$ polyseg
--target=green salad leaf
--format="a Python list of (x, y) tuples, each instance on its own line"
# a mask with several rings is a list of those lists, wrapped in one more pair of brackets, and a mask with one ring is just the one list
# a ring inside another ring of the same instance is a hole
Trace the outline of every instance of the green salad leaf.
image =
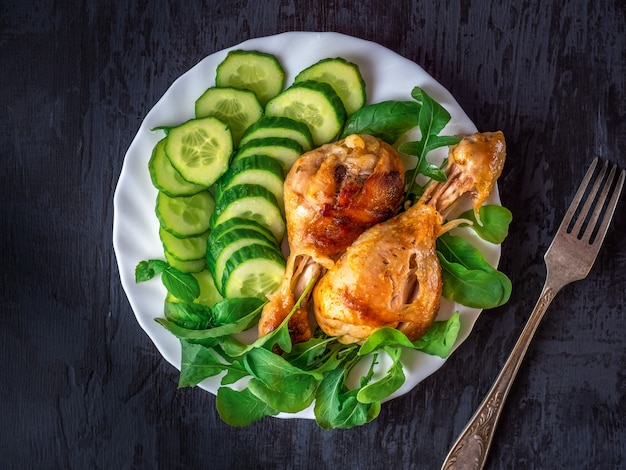
[(266, 416), (274, 416), (278, 414), (278, 411), (272, 408), (263, 401), (258, 398), (248, 389), (239, 391), (226, 387), (222, 387), (217, 391), (216, 400), (216, 408), (222, 420), (226, 423), (236, 427), (241, 427), (246, 426)]
[(205, 379), (219, 374), (224, 371), (225, 363), (219, 358), (214, 350), (200, 345), (181, 340), (181, 370), (178, 384), (179, 388), (195, 386)]
[(472, 221), (471, 228), (483, 239), (494, 244), (501, 244), (508, 235), (508, 229), (512, 219), (512, 214), (508, 209), (502, 206), (492, 205), (485, 205), (480, 208), (479, 213), (480, 223), (476, 220), (475, 215), (473, 210), (469, 210), (459, 215), (458, 219), (467, 219)]
[(457, 144), (461, 139), (456, 136), (438, 135), (448, 123), (451, 117), (448, 111), (419, 87), (415, 87), (410, 95), (421, 105), (418, 121), (418, 125), (420, 132), (420, 140), (402, 143), (399, 147), (399, 151), (416, 158), (415, 166), (406, 172), (405, 181), (406, 181), (405, 196), (402, 206), (406, 207), (416, 201), (421, 194), (422, 190), (416, 183), (416, 178), (420, 173), (437, 181), (446, 181), (445, 173), (437, 166), (427, 161), (426, 156), (429, 152), (437, 148)]
[(144, 282), (150, 280), (160, 273), (164, 285), (171, 294), (180, 299), (186, 301), (192, 301), (200, 295), (200, 289), (197, 279), (191, 274), (185, 273), (171, 266), (166, 262), (162, 260), (150, 260), (146, 261), (142, 261), (136, 266), (135, 273), (135, 279), (137, 283)]
[(455, 236), (447, 233), (437, 238), (437, 246), (438, 254), (442, 268), (443, 296), (468, 307), (487, 309), (497, 307), (507, 302), (511, 293), (511, 283), (507, 276), (494, 268), (485, 260), (481, 252), (461, 236)]
[(394, 144), (404, 133), (418, 125), (418, 119), (421, 106), (419, 102), (413, 101), (386, 101), (365, 106), (357, 111), (348, 119), (340, 136), (342, 139), (352, 134), (369, 134), (377, 137), (390, 144)]

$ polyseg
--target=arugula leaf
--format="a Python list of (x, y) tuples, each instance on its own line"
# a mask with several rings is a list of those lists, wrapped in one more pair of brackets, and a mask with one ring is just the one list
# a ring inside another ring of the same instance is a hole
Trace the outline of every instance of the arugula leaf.
[(357, 392), (353, 391), (347, 393), (343, 397), (343, 402), (339, 412), (333, 421), (333, 427), (339, 429), (349, 429), (366, 424), (377, 417), (381, 409), (381, 402), (363, 403), (356, 398)]
[(479, 214), (481, 224), (478, 224), (473, 210), (471, 209), (459, 215), (458, 219), (467, 219), (473, 222), (471, 228), (483, 239), (494, 244), (500, 244), (505, 240), (508, 235), (508, 228), (512, 220), (512, 213), (506, 208), (502, 206), (492, 205), (488, 205), (480, 207)]
[(414, 348), (430, 355), (435, 355), (444, 358), (448, 357), (451, 352), (459, 333), (461, 324), (459, 312), (457, 310), (448, 320), (435, 322), (427, 331), (424, 335), (413, 342)]
[(314, 411), (317, 423), (324, 429), (328, 430), (334, 428), (335, 417), (339, 414), (342, 404), (340, 393), (344, 385), (345, 371), (340, 366), (326, 374), (318, 387), (315, 399)]
[(420, 140), (404, 143), (399, 146), (399, 151), (417, 158), (415, 166), (406, 172), (405, 179), (406, 184), (404, 201), (401, 206), (406, 208), (408, 203), (412, 203), (418, 198), (422, 191), (415, 181), (418, 174), (423, 174), (438, 181), (445, 181), (445, 175), (440, 168), (429, 163), (426, 159), (426, 155), (431, 151), (437, 148), (456, 144), (462, 139), (452, 136), (438, 136), (439, 132), (443, 130), (450, 120), (450, 115), (446, 109), (433, 99), (421, 88), (415, 87), (410, 94), (421, 106), (419, 115), (418, 126), (421, 134)]
[(487, 309), (502, 305), (508, 301), (511, 291), (511, 283), (507, 276), (493, 268), (484, 258), (481, 252), (463, 238), (445, 233), (437, 239), (437, 250), (442, 268), (443, 296), (449, 299), (470, 307)]
[(320, 361), (324, 362), (324, 356), (327, 355), (327, 346), (336, 339), (332, 337), (313, 337), (307, 341), (295, 344), (290, 352), (283, 354), (283, 358), (293, 365), (303, 370), (309, 370), (317, 365)]
[(368, 404), (378, 402), (388, 397), (400, 388), (405, 381), (405, 376), (403, 372), (403, 367), (400, 359), (402, 348), (398, 347), (385, 347), (384, 349), (392, 360), (392, 364), (387, 371), (384, 377), (377, 381), (364, 385), (357, 393), (356, 397), (359, 402)]
[(230, 323), (234, 323), (249, 315), (252, 312), (260, 312), (265, 302), (259, 298), (251, 297), (246, 297), (242, 298), (224, 298), (213, 305), (212, 310), (213, 321), (216, 326)]
[[(296, 391), (289, 387), (284, 387), (277, 389), (267, 387), (261, 380), (254, 378), (249, 381), (247, 387), (255, 396), (271, 407), (281, 412), (295, 413), (304, 410), (313, 402), (318, 382), (309, 375), (306, 380), (299, 380), (297, 382), (305, 385)], [(290, 377), (289, 382), (292, 382)]]
[(352, 134), (369, 134), (377, 137), (390, 144), (394, 144), (404, 133), (418, 125), (418, 119), (421, 106), (418, 102), (410, 101), (386, 101), (365, 106), (353, 114), (347, 121), (340, 137), (342, 139)]
[(150, 260), (146, 261), (142, 261), (136, 266), (135, 271), (135, 279), (136, 283), (144, 282), (150, 280), (156, 276), (157, 274), (161, 274), (168, 266), (167, 262), (160, 260)]
[(142, 261), (135, 267), (135, 279), (137, 283), (144, 282), (153, 279), (156, 275), (161, 274), (162, 281), (167, 290), (173, 295), (183, 301), (192, 301), (200, 295), (200, 288), (197, 279), (191, 274), (183, 272), (171, 266), (166, 262), (161, 260), (150, 260), (146, 261)]
[(170, 293), (176, 297), (184, 301), (191, 301), (197, 298), (200, 294), (200, 289), (198, 281), (192, 274), (183, 272), (169, 265), (162, 274), (162, 282)]
[(228, 355), (232, 357), (238, 357), (243, 355), (256, 348), (264, 347), (269, 350), (276, 346), (286, 353), (290, 352), (293, 346), (291, 340), (288, 328), (288, 324), (291, 317), (300, 307), (302, 299), (306, 298), (313, 285), (314, 280), (312, 279), (307, 286), (302, 294), (289, 313), (277, 328), (268, 334), (258, 339), (251, 344), (246, 345), (231, 337), (225, 337), (222, 342), (221, 345)]
[(213, 338), (218, 338), (227, 337), (232, 334), (244, 331), (257, 322), (260, 315), (260, 309), (258, 309), (234, 322), (208, 329), (200, 330), (185, 328), (167, 319), (159, 318), (154, 319), (178, 338), (188, 340), (203, 340)]
[(193, 302), (165, 302), (164, 309), (164, 314), (167, 319), (180, 326), (188, 329), (199, 330), (211, 328), (214, 324), (211, 310), (208, 306)]
[(413, 343), (400, 331), (394, 328), (389, 327), (385, 327), (377, 330), (369, 336), (360, 348), (358, 354), (362, 356), (366, 355), (389, 346), (395, 347), (396, 346), (401, 346), (409, 348), (413, 348)]
[(221, 381), (221, 385), (233, 384), (245, 377), (249, 377), (248, 371), (246, 370), (242, 360), (238, 358), (230, 358), (224, 353), (220, 349), (220, 355), (228, 359), (230, 366), (226, 368), (226, 373)]
[(419, 103), (421, 103), (422, 106), (419, 117), (419, 127), (422, 135), (422, 139), (424, 142), (424, 136), (435, 136), (446, 126), (450, 119), (450, 114), (437, 102), (433, 99), (422, 89), (415, 86), (411, 92), (411, 96)]
[(181, 369), (178, 386), (179, 388), (196, 386), (203, 380), (208, 377), (214, 376), (224, 371), (226, 365), (219, 358), (211, 348), (181, 340), (180, 342), (182, 351), (181, 362)]
[(278, 328), (266, 335), (259, 338), (254, 342), (250, 344), (245, 344), (230, 336), (223, 337), (220, 342), (221, 346), (228, 355), (232, 357), (241, 357), (253, 350), (259, 348), (271, 349), (277, 345), (281, 350), (289, 352), (292, 346), (291, 339), (288, 329), (286, 325), (289, 317)]
[(216, 403), (217, 411), (223, 421), (228, 424), (237, 427), (247, 426), (253, 422), (261, 419), (266, 416), (275, 416), (278, 412), (257, 397), (248, 389), (237, 391), (227, 387), (222, 387), (217, 390)]
[[(352, 354), (348, 354), (340, 365), (325, 374), (317, 389), (315, 400), (314, 410), (317, 423), (324, 429), (347, 429), (366, 424), (378, 416), (381, 406), (380, 402), (362, 403), (357, 398), (358, 392), (366, 384), (362, 383), (361, 387), (351, 391), (345, 386), (345, 381), (353, 367), (361, 358)], [(371, 368), (370, 373), (362, 382), (368, 381), (371, 374)]]
[(298, 381), (312, 377), (320, 379), (322, 378), (320, 374), (304, 371), (290, 363), (281, 356), (263, 348), (252, 349), (245, 357), (244, 362), (245, 366), (251, 375), (261, 380), (270, 388), (277, 389), (285, 385), (285, 378), (290, 377), (295, 377), (296, 379), (293, 384), (289, 384), (289, 387), (294, 387), (295, 392), (299, 386)]

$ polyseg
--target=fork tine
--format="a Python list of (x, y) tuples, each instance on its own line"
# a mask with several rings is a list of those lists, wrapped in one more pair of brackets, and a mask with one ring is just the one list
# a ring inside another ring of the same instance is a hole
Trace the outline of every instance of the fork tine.
[(579, 187), (559, 227), (558, 231), (568, 231), (567, 228), (568, 228), (577, 209), (582, 199), (593, 174), (596, 166), (598, 162), (597, 156), (592, 162)]
[[(606, 211), (601, 221), (594, 238), (590, 243), (599, 246), (602, 242), (606, 234), (617, 205), (618, 200), (623, 187), (626, 174), (626, 170), (622, 169), (606, 209)], [(604, 199), (606, 199), (614, 178), (615, 173), (618, 165), (614, 165), (611, 171), (610, 178), (605, 187), (603, 193)], [(599, 205), (594, 217), (597, 219), (602, 209), (602, 205)]]
[[(569, 233), (571, 233), (578, 238), (581, 232), (581, 228), (586, 219), (590, 209), (593, 203), (600, 186), (604, 178), (608, 164), (606, 161), (599, 174), (596, 178), (592, 187), (578, 216), (574, 225)], [(594, 162), (598, 161), (597, 157)]]
[[(595, 231), (598, 219), (602, 213), (606, 199), (613, 184), (617, 166), (613, 165), (607, 178), (589, 219), (588, 224), (584, 232), (581, 236), (581, 240), (590, 241), (592, 236)], [(597, 183), (601, 182), (604, 175), (603, 173), (598, 179)], [(609, 211), (610, 207), (606, 210)]]

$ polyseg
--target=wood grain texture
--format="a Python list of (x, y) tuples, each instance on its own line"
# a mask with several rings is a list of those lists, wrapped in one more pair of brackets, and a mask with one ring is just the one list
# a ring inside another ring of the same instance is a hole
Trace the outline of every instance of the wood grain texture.
[[(0, 11), (0, 130), (1, 134), (0, 213), (3, 222), (0, 285), (3, 324), (0, 330), (1, 381), (0, 386), (0, 459), (7, 468), (349, 468), (438, 469), (450, 446), (490, 386), (534, 304), (544, 278), (542, 256), (589, 162), (595, 154), (626, 166), (626, 7), (622, 0), (537, 0), (478, 2), (389, 0), (385, 2), (258, 0), (190, 2), (56, 2), (25, 0), (1, 3)], [(500, 184), (502, 199), (515, 215), (500, 267), (513, 280), (514, 292), (507, 306), (483, 313), (469, 339), (440, 370), (407, 395), (385, 405), (379, 418), (367, 426), (347, 431), (323, 431), (310, 421), (267, 419), (240, 430), (220, 422), (212, 395), (197, 389), (177, 390), (177, 371), (165, 363), (135, 320), (120, 284), (112, 244), (112, 198), (125, 153), (144, 116), (175, 79), (207, 55), (248, 39), (293, 30), (336, 31), (375, 41), (420, 64), (452, 92), (480, 130), (502, 129), (507, 137), (508, 159)], [(548, 311), (510, 394), (494, 440), (488, 467), (494, 469), (621, 468), (626, 454), (626, 324), (624, 317), (626, 282), (626, 203), (622, 201), (604, 248), (589, 278), (566, 288)]]

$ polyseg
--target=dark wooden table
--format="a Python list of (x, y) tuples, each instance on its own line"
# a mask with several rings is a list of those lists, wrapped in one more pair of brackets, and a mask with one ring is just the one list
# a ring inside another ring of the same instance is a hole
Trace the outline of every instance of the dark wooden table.
[[(211, 2), (53, 2), (25, 0), (0, 6), (1, 234), (0, 421), (0, 460), (4, 468), (349, 468), (438, 469), (450, 446), (491, 385), (531, 311), (545, 276), (542, 256), (593, 155), (626, 165), (626, 7), (623, 0), (487, 2), (427, 1), (277, 1), (251, 0)], [(511, 277), (514, 289), (508, 305), (483, 313), (470, 337), (442, 368), (407, 395), (386, 404), (374, 423), (348, 431), (323, 431), (312, 421), (267, 418), (246, 428), (232, 428), (219, 421), (213, 395), (198, 389), (177, 389), (178, 371), (166, 363), (138, 325), (121, 286), (112, 244), (113, 195), (126, 150), (145, 115), (176, 78), (209, 54), (251, 38), (292, 30), (340, 32), (379, 43), (419, 64), (451, 91), (480, 130), (503, 129), (508, 141), (508, 159), (500, 184), (503, 203), (515, 214), (510, 235), (504, 244), (501, 269)], [(624, 310), (626, 283), (626, 200), (622, 202), (597, 263), (587, 279), (564, 289), (547, 313), (513, 387), (496, 434), (488, 464), (491, 469), (622, 469), (626, 455), (626, 325)]]

